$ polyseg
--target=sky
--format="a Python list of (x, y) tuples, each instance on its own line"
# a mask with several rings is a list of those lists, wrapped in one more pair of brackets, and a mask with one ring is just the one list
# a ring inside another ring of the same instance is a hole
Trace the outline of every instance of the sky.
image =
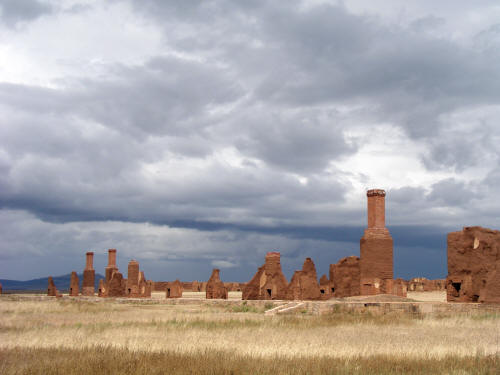
[(386, 223), (394, 239), (394, 277), (446, 277), (446, 233), (474, 225), (500, 229), (500, 147), (500, 5), (499, 1), (431, 0), (260, 1), (68, 0), (0, 0), (0, 278), (22, 280), (83, 270), (86, 251), (94, 251), (96, 272), (104, 273), (109, 247), (118, 249), (118, 267), (125, 272), (129, 259), (137, 259), (149, 280), (207, 280), (213, 268), (220, 268), (222, 281), (249, 281), (268, 251), (281, 251), (281, 263), (287, 279), (311, 256), (320, 275), (344, 256), (359, 255), (359, 241), (366, 226), (366, 189), (386, 189)]

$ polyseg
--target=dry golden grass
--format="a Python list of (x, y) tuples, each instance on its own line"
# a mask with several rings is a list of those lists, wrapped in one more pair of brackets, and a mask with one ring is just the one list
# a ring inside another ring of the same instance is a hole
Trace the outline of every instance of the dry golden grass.
[[(366, 313), (334, 313), (322, 316), (303, 314), (288, 316), (264, 316), (263, 309), (244, 305), (232, 306), (205, 304), (171, 304), (121, 303), (111, 300), (96, 302), (73, 300), (18, 301), (0, 298), (0, 350), (5, 354), (23, 356), (44, 349), (49, 356), (57, 356), (57, 351), (74, 350), (80, 357), (104, 347), (120, 351), (150, 356), (156, 353), (168, 353), (184, 358), (198, 357), (212, 353), (229, 358), (239, 358), (244, 363), (280, 360), (285, 368), (299, 357), (305, 359), (329, 363), (334, 359), (344, 364), (362, 359), (367, 363), (374, 358), (401, 364), (427, 361), (444, 364), (452, 359), (468, 363), (472, 360), (488, 363), (488, 369), (498, 365), (500, 349), (500, 315), (491, 313), (451, 316), (431, 317), (398, 313), (376, 316)], [(267, 367), (260, 372), (272, 371)]]

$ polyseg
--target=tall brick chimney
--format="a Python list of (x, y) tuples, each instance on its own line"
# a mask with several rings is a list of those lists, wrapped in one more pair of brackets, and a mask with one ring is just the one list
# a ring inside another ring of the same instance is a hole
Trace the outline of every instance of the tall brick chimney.
[(116, 265), (116, 253), (117, 253), (116, 249), (109, 249), (108, 252), (108, 264), (105, 270), (106, 283), (109, 283), (114, 272), (119, 270), (118, 269)]
[(385, 228), (385, 191), (380, 189), (373, 189), (367, 191), (368, 223), (368, 228)]
[(95, 271), (93, 268), (93, 258), (94, 252), (86, 252), (86, 264), (85, 268), (83, 272), (82, 293), (83, 296), (94, 296), (95, 280)]
[(368, 225), (360, 242), (360, 278), (361, 282), (360, 289), (362, 295), (378, 294), (387, 292), (385, 285), (389, 285), (393, 278), (393, 241), (388, 229), (385, 226), (385, 191), (380, 189), (367, 190)]
[(85, 270), (93, 270), (93, 259), (94, 253), (92, 252), (87, 252), (86, 255), (86, 265)]
[(108, 267), (116, 267), (116, 256), (117, 250), (115, 249), (109, 249), (108, 252)]

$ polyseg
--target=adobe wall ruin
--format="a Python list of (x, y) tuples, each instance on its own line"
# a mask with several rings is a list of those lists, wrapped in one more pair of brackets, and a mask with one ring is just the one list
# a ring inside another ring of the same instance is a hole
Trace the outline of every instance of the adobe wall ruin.
[(79, 294), (79, 279), (77, 273), (74, 271), (72, 271), (71, 276), (70, 282), (69, 295), (72, 296), (78, 296)]
[(446, 290), (446, 279), (438, 279), (430, 280), (426, 278), (421, 277), (419, 278), (414, 278), (408, 281), (407, 286), (408, 291), (415, 292), (424, 292), (437, 291)]
[(330, 281), (326, 275), (322, 275), (319, 282), (320, 292), (322, 296), (322, 299), (326, 299), (325, 300), (329, 299), (334, 296), (333, 295), (333, 285)]
[(446, 281), (447, 298), (448, 302), (477, 302), (500, 303), (500, 280), (499, 276), (500, 260), (500, 231), (474, 226), (476, 227), (464, 227), (462, 231), (452, 232), (447, 235), (448, 273)]
[(242, 291), (242, 299), (247, 300), (278, 300), (285, 299), (288, 283), (282, 271), (280, 261), (280, 252), (267, 252), (265, 260), (265, 264), (259, 268), (257, 272), (254, 276), (245, 286)]
[(387, 280), (393, 280), (393, 240), (388, 230), (385, 226), (385, 191), (380, 189), (367, 190), (368, 225), (360, 242), (360, 291), (361, 295), (369, 295), (383, 293), (384, 291), (379, 287)]
[(61, 297), (61, 295), (57, 289), (53, 280), (52, 276), (49, 276), (48, 279), (47, 296)]
[(290, 300), (318, 300), (322, 299), (322, 296), (318, 282), (316, 270), (314, 263), (311, 258), (306, 258), (303, 265), (302, 270), (295, 272), (287, 288), (285, 295), (285, 299)]
[(169, 282), (167, 283), (166, 292), (166, 298), (180, 298), (182, 297), (183, 289), (182, 284), (178, 279), (173, 282)]
[(228, 290), (220, 279), (220, 269), (213, 269), (212, 273), (207, 283), (206, 288), (206, 299), (228, 299)]
[(117, 250), (115, 249), (109, 249), (108, 252), (108, 264), (106, 268), (105, 269), (105, 283), (109, 283), (114, 272), (119, 270), (118, 269), (116, 264), (116, 260)]
[(82, 295), (85, 296), (94, 296), (95, 290), (95, 271), (93, 268), (93, 258), (94, 252), (86, 252), (86, 266), (83, 272)]
[(338, 263), (330, 265), (329, 275), (330, 279), (331, 289), (333, 296), (340, 298), (360, 295), (360, 258), (355, 256), (350, 256), (341, 259)]

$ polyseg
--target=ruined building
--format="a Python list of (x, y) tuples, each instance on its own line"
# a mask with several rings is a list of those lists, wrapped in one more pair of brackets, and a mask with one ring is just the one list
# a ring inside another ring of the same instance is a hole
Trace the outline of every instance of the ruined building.
[(94, 252), (86, 252), (86, 266), (83, 272), (83, 276), (82, 293), (83, 296), (94, 296), (95, 288), (95, 271), (93, 268), (93, 258)]
[(449, 233), (447, 237), (448, 275), (446, 280), (447, 300), (451, 302), (477, 302), (500, 303), (500, 231), (479, 227), (464, 227), (462, 231)]
[(127, 297), (134, 298), (139, 297), (139, 263), (135, 260), (131, 260), (128, 265), (128, 273), (126, 287), (126, 293)]
[(422, 292), (437, 291), (446, 290), (446, 279), (440, 279), (430, 280), (426, 278), (422, 277), (417, 278), (413, 278), (407, 282), (407, 287), (408, 291)]
[(332, 284), (326, 275), (322, 275), (319, 282), (320, 290), (321, 296), (322, 294), (322, 299), (328, 299), (332, 297), (333, 297), (333, 291), (334, 289)]
[(280, 252), (268, 252), (265, 259), (265, 264), (259, 268), (257, 272), (254, 276), (243, 288), (242, 299), (247, 300), (269, 300), (276, 299), (278, 300), (285, 299), (288, 283), (282, 271), (280, 261)]
[(385, 191), (378, 189), (367, 190), (368, 203), (368, 225), (360, 242), (360, 291), (361, 295), (372, 295), (376, 294), (387, 293), (386, 284), (388, 280), (393, 280), (393, 240), (388, 230), (385, 226)]
[(322, 299), (322, 294), (318, 282), (316, 270), (314, 263), (311, 258), (306, 258), (301, 271), (295, 271), (295, 272), (286, 291), (285, 299), (290, 300), (318, 300)]
[(79, 294), (79, 279), (77, 274), (74, 270), (71, 274), (70, 284), (69, 295), (72, 296), (78, 296)]
[(206, 288), (206, 299), (228, 299), (228, 290), (220, 279), (220, 269), (213, 269), (211, 276), (207, 283)]
[(116, 263), (116, 256), (117, 250), (115, 249), (109, 249), (108, 252), (108, 264), (106, 268), (105, 269), (105, 282), (108, 283), (110, 282), (112, 277), (113, 273), (118, 271), (118, 269)]
[(338, 263), (330, 265), (329, 273), (331, 289), (333, 296), (340, 298), (360, 295), (360, 258), (355, 256), (350, 256), (341, 259)]
[(173, 282), (169, 282), (167, 283), (166, 292), (166, 298), (180, 298), (182, 297), (183, 289), (182, 284), (178, 279)]
[(61, 297), (61, 295), (58, 291), (54, 283), (52, 276), (49, 276), (48, 281), (47, 296), (50, 296)]

